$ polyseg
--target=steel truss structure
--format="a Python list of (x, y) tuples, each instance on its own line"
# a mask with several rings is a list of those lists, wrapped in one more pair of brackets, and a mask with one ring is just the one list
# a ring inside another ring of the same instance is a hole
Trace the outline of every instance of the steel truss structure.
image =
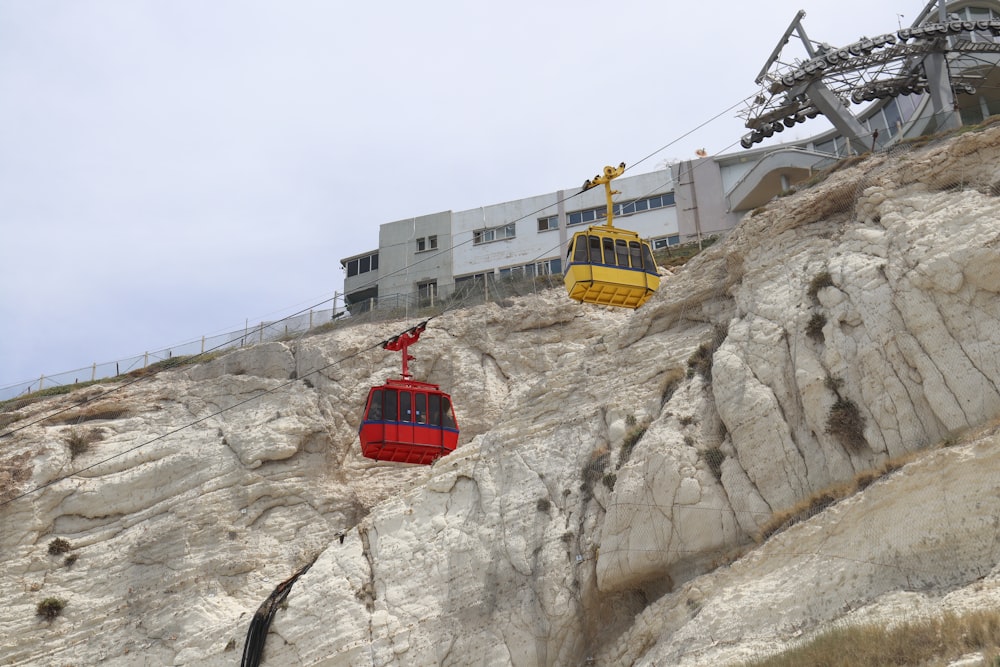
[[(861, 139), (870, 134), (847, 109), (852, 104), (862, 104), (899, 95), (930, 93), (935, 111), (953, 110), (955, 94), (975, 94), (974, 80), (985, 78), (984, 68), (995, 68), (1000, 58), (988, 54), (1000, 54), (1000, 44), (993, 40), (1000, 35), (1000, 20), (930, 22), (870, 38), (864, 37), (845, 47), (836, 48), (824, 43), (817, 45), (809, 40), (801, 23), (806, 12), (799, 11), (755, 81), (762, 89), (740, 116), (751, 131), (743, 136), (740, 143), (746, 149), (799, 123), (823, 114), (861, 152), (868, 144)], [(794, 32), (798, 34), (809, 56), (808, 60), (785, 64), (779, 60), (782, 48)]]

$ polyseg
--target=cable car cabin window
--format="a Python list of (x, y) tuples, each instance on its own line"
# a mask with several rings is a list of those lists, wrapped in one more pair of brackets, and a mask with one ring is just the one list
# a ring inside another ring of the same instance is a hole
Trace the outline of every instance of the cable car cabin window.
[(412, 395), (409, 391), (404, 391), (399, 393), (400, 411), (399, 421), (408, 422), (412, 422), (411, 411), (411, 399)]
[(588, 251), (587, 238), (584, 234), (576, 237), (576, 244), (574, 249), (573, 262), (580, 263), (587, 263)]
[(442, 423), (443, 427), (453, 429), (457, 428), (449, 399), (446, 395), (441, 397), (442, 407), (442, 413), (443, 419)]
[(603, 263), (611, 266), (615, 266), (615, 258), (614, 239), (608, 238), (603, 238), (602, 240), (604, 252), (604, 256)]
[(398, 417), (397, 390), (390, 389), (385, 391), (384, 412), (384, 419), (387, 421), (396, 421)]
[(629, 266), (629, 256), (628, 243), (623, 239), (617, 239), (615, 243), (616, 247), (617, 263), (619, 267), (626, 268)]
[(423, 424), (427, 422), (427, 412), (426, 405), (427, 395), (423, 393), (416, 393), (414, 397), (415, 422)]
[(645, 271), (652, 274), (657, 274), (656, 266), (652, 256), (651, 251), (648, 245), (644, 244), (641, 247), (644, 266)]
[(590, 253), (589, 260), (590, 264), (601, 264), (601, 239), (597, 236), (589, 236)]
[(428, 423), (435, 426), (441, 426), (442, 422), (441, 415), (441, 397), (435, 393), (428, 396), (429, 410)]
[[(640, 243), (632, 240), (629, 244), (629, 255), (631, 259), (631, 267), (635, 269), (643, 269), (642, 252)], [(624, 240), (620, 242), (624, 244)]]
[(375, 421), (380, 421), (382, 418), (382, 405), (383, 399), (382, 390), (379, 389), (372, 392), (372, 395), (370, 401), (368, 415), (368, 420)]

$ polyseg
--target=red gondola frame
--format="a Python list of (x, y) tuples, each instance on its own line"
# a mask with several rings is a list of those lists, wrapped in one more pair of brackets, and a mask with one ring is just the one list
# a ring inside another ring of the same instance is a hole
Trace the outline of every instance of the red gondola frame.
[(449, 395), (441, 391), (438, 385), (413, 380), (408, 371), (408, 361), (415, 358), (408, 354), (407, 348), (418, 340), (428, 322), (424, 322), (384, 343), (383, 348), (402, 352), (402, 379), (387, 379), (385, 384), (371, 388), (366, 402), (364, 415), (359, 431), (362, 455), (376, 460), (419, 464), (429, 464), (457, 448), (459, 431)]

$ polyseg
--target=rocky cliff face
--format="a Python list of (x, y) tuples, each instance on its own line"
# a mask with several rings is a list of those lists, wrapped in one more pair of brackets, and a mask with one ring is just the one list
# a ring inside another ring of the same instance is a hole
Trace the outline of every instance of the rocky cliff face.
[[(231, 664), (238, 661), (250, 618), (279, 582), (315, 559), (277, 612), (266, 645), (265, 664), (490, 665), (649, 664), (716, 665), (765, 651), (836, 621), (972, 607), (996, 597), (997, 435), (991, 426), (1000, 409), (1000, 198), (1000, 129), (988, 129), (901, 154), (873, 156), (748, 216), (728, 238), (697, 256), (636, 313), (581, 306), (558, 291), (446, 312), (432, 320), (414, 352), (413, 373), (451, 392), (462, 431), (461, 448), (429, 469), (376, 463), (360, 457), (356, 433), (367, 388), (397, 373), (398, 356), (376, 346), (415, 321), (343, 327), (327, 334), (258, 346), (127, 385), (93, 387), (2, 412), (12, 434), (0, 440), (0, 546), (5, 602), (0, 608), (0, 661), (4, 664)], [(756, 544), (774, 516), (871, 470), (896, 469), (907, 454), (913, 461), (803, 522)], [(46, 621), (35, 608), (47, 596), (66, 601), (62, 614)], [(68, 443), (83, 441), (90, 447), (73, 457)]]

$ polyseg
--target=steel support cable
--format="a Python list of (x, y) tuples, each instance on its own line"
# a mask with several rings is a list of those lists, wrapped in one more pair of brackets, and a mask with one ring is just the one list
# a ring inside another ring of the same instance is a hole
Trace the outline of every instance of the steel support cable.
[[(141, 382), (151, 376), (142, 376), (97, 395), (47, 414), (32, 421), (20, 425), (0, 434), (0, 440), (27, 428), (79, 407), (102, 399), (116, 392)], [(648, 160), (662, 151), (722, 116), (746, 101), (749, 97), (741, 100), (651, 153), (632, 165), (633, 167)], [(582, 190), (564, 197), (553, 204), (547, 205), (504, 224), (516, 223), (534, 216), (582, 194)], [(440, 255), (473, 242), (474, 238), (456, 244), (420, 259), (413, 266), (436, 258)], [(326, 299), (301, 310), (273, 323), (276, 324), (311, 311), (317, 306), (330, 302), (335, 310), (336, 306), (335, 299)], [(230, 339), (194, 356), (193, 360), (229, 346), (243, 336), (235, 336)], [(407, 267), (385, 275), (385, 277), (394, 276), (409, 269)], [(377, 284), (377, 280), (361, 285), (359, 290)], [(344, 300), (346, 306), (346, 294)]]
[[(723, 110), (632, 164), (627, 164), (626, 172), (638, 165), (650, 159), (668, 148), (743, 104), (754, 96), (747, 96)], [(441, 255), (473, 242), (475, 238), (456, 243), (448, 247), (428, 254), (407, 267), (388, 273), (384, 277), (396, 276), (412, 267), (437, 258)], [(522, 221), (533, 217), (582, 194), (585, 190), (580, 190), (564, 197), (551, 204), (546, 205), (512, 220), (508, 220), (494, 227), (500, 227)], [(358, 290), (378, 285), (378, 279), (359, 285)], [(399, 243), (392, 246), (401, 246), (407, 244)], [(735, 142), (729, 146), (735, 145)]]
[[(260, 393), (237, 402), (229, 407), (223, 408), (203, 417), (199, 418), (133, 446), (125, 450), (67, 474), (62, 475), (0, 503), (1, 507), (84, 472), (95, 468), (125, 455), (154, 443), (241, 406), (288, 387), (302, 379), (321, 372), (358, 356), (367, 351), (381, 347), (388, 341), (383, 341), (349, 354), (323, 366), (310, 371), (298, 377), (271, 388), (264, 390)], [(432, 317), (424, 321), (429, 322)]]
[(718, 113), (710, 118), (684, 133), (668, 143), (649, 154), (639, 160), (627, 165), (626, 172), (634, 167), (639, 165), (665, 150), (676, 143), (687, 137), (743, 104), (754, 97), (754, 95), (750, 95)]
[[(1, 440), (29, 427), (48, 420), (58, 415), (105, 398), (114, 393), (152, 378), (154, 374), (141, 375), (118, 386), (96, 395), (46, 414), (26, 423), (20, 424), (16, 427), (0, 434)], [(194, 363), (199, 359), (219, 350), (227, 348), (243, 336), (237, 336), (233, 338), (192, 356), (189, 362)], [(330, 299), (313, 306), (299, 311), (273, 323), (276, 324), (311, 311), (317, 305), (321, 305)]]
[[(285, 321), (312, 311), (328, 302), (332, 302), (334, 308), (336, 304), (334, 298), (329, 298), (313, 304), (306, 308), (269, 323), (268, 326), (276, 325)], [(216, 346), (192, 356), (195, 357), (212, 352), (222, 347), (228, 346), (246, 335), (244, 332)], [(198, 339), (179, 342), (157, 351), (153, 353), (154, 355), (158, 352), (168, 351), (176, 347), (192, 344), (198, 342)], [(5, 389), (26, 383), (33, 383), (34, 379), (13, 383), (0, 387), (0, 389)], [(221, 334), (209, 334), (212, 338), (226, 334), (233, 333), (230, 329)], [(123, 360), (116, 360), (112, 362), (104, 362), (97, 364), (102, 366), (112, 363), (118, 363)], [(138, 363), (143, 356), (136, 354), (134, 364)], [(57, 386), (68, 386), (65, 384), (60, 384)], [(7, 434), (1, 434), (1, 438)]]

